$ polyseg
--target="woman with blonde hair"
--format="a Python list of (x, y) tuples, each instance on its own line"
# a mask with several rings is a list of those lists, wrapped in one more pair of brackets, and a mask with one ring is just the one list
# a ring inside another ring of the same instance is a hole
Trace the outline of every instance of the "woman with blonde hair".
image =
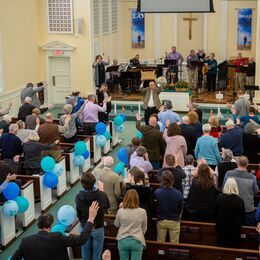
[(126, 192), (124, 199), (122, 204), (121, 202), (120, 208), (117, 213), (114, 225), (119, 228), (117, 236), (118, 243), (118, 247), (120, 258), (120, 260), (128, 260), (129, 258), (132, 260), (142, 260), (142, 255), (143, 249), (145, 246), (145, 240), (144, 236), (147, 229), (147, 218), (146, 211), (139, 207), (139, 199), (137, 191), (133, 189), (131, 189)]
[(245, 215), (245, 207), (243, 199), (238, 196), (239, 194), (237, 183), (235, 178), (228, 178), (223, 188), (223, 193), (218, 195), (216, 206), (216, 228), (218, 239), (218, 243), (220, 246), (235, 247), (239, 245), (241, 234), (241, 227), (243, 223)]
[(51, 150), (55, 148), (55, 147), (57, 143), (58, 145), (59, 141), (58, 139), (54, 144), (48, 145), (40, 143), (39, 142), (39, 136), (35, 131), (31, 131), (31, 132), (28, 137), (28, 142), (24, 143), (23, 147), (24, 159), (24, 166), (26, 174), (30, 175), (34, 174), (38, 174), (41, 172), (41, 168), (40, 164), (41, 160), (41, 152), (45, 150)]
[(189, 122), (190, 126), (192, 126), (194, 128), (196, 140), (202, 135), (202, 125), (200, 121), (199, 120), (198, 114), (194, 111), (190, 111), (187, 115), (189, 118)]
[(219, 119), (215, 116), (213, 115), (209, 117), (208, 122), (211, 127), (210, 136), (217, 138), (220, 136), (222, 129), (222, 128), (219, 124)]

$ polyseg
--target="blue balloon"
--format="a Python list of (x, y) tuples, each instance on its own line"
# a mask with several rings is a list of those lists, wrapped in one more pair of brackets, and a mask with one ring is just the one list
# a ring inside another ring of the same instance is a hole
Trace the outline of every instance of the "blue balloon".
[(106, 130), (106, 126), (103, 122), (99, 122), (98, 125), (97, 123), (95, 129), (97, 134), (102, 135), (104, 134)]
[(57, 224), (53, 226), (51, 230), (51, 232), (59, 232), (63, 234), (65, 234), (66, 228), (67, 230), (67, 226), (66, 226), (62, 224)]
[(9, 200), (5, 202), (3, 206), (3, 213), (8, 216), (14, 216), (18, 213), (19, 209), (19, 208), (17, 204), (14, 200)]
[(124, 166), (125, 168), (125, 164), (123, 163), (118, 163), (114, 168), (114, 172), (120, 175), (124, 175), (125, 170)]
[(90, 154), (90, 152), (88, 150), (81, 155), (83, 156), (85, 160), (89, 158)]
[(105, 136), (107, 141), (110, 140), (111, 136), (110, 132), (108, 131), (106, 131), (103, 135)]
[(123, 124), (123, 120), (121, 116), (117, 116), (114, 118), (114, 122), (115, 126), (118, 126)]
[(50, 172), (54, 169), (55, 165), (56, 164), (54, 159), (52, 157), (48, 156), (44, 157), (41, 161), (41, 168), (46, 172)]
[(124, 115), (123, 113), (119, 115), (123, 120), (124, 123), (126, 121), (126, 117), (125, 114)]
[(57, 186), (58, 182), (58, 178), (55, 174), (51, 172), (48, 172), (44, 174), (43, 182), (46, 187), (51, 188), (55, 188)]
[(15, 201), (17, 204), (19, 209), (19, 213), (23, 213), (28, 210), (29, 206), (29, 202), (28, 199), (23, 196), (18, 196), (15, 200)]
[(115, 131), (119, 133), (123, 133), (125, 129), (125, 127), (123, 124), (115, 127)]
[(74, 208), (71, 206), (69, 205), (65, 205), (61, 207), (58, 212), (58, 219), (60, 223), (66, 226), (68, 226), (72, 224), (76, 219), (76, 212)]
[(118, 155), (118, 159), (122, 162), (126, 164), (128, 161), (128, 156), (127, 151), (125, 147), (124, 147), (120, 149), (119, 148)]
[(74, 149), (76, 153), (77, 154), (82, 155), (85, 151), (86, 153), (87, 148), (86, 143), (82, 141), (79, 141), (75, 143)]
[(20, 188), (16, 183), (12, 182), (8, 183), (6, 187), (3, 191), (3, 193), (4, 197), (8, 200), (13, 200), (18, 197), (18, 196), (20, 193)]
[(141, 132), (139, 130), (136, 135), (136, 136), (138, 139), (142, 139), (142, 135), (143, 136)]
[(83, 155), (76, 155), (74, 158), (73, 162), (76, 167), (82, 167), (83, 166), (85, 162), (85, 157), (84, 159)]
[(54, 168), (53, 172), (57, 177), (61, 176), (64, 172), (64, 167), (62, 165), (58, 164), (56, 164)]
[(102, 148), (103, 147), (106, 145), (107, 141), (106, 137), (102, 135), (98, 135), (96, 138), (96, 142), (97, 146)]

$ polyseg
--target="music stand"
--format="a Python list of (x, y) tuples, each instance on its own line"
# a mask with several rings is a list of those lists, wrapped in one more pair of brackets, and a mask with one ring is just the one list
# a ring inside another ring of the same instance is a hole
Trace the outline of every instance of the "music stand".
[(254, 92), (255, 90), (259, 90), (259, 86), (251, 85), (246, 85), (245, 88), (246, 91), (249, 91), (250, 101), (253, 102)]
[(177, 60), (173, 60), (165, 59), (164, 62), (164, 67), (177, 66)]

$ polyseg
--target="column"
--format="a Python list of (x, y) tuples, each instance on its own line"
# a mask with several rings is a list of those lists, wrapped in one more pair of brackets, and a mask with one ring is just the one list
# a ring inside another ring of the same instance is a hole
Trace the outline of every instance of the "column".
[(162, 56), (161, 52), (161, 48), (160, 44), (161, 40), (161, 36), (160, 32), (161, 28), (160, 14), (156, 14), (158, 13), (154, 14), (154, 57), (152, 58), (157, 59), (158, 59)]
[(224, 61), (225, 60), (227, 59), (227, 42), (228, 24), (228, 1), (221, 1), (221, 11), (220, 9), (221, 15), (221, 19), (220, 24), (221, 22), (220, 40), (219, 45), (220, 43), (220, 60)]
[(259, 16), (260, 8), (260, 1), (257, 1), (257, 18), (256, 35), (256, 82), (255, 84), (259, 86), (260, 84), (260, 14)]
[(208, 54), (208, 14), (206, 13), (204, 13), (204, 22), (203, 20), (204, 24), (203, 37), (203, 48), (206, 54), (207, 52)]

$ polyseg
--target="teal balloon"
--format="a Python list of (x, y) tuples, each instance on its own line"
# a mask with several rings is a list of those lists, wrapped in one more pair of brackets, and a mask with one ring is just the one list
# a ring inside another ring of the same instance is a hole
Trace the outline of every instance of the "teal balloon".
[(54, 170), (55, 164), (56, 164), (54, 159), (51, 157), (49, 156), (44, 157), (41, 161), (41, 168), (46, 172), (52, 172), (53, 168)]
[(100, 123), (96, 124), (95, 129), (97, 134), (102, 135), (106, 132), (106, 125), (102, 122), (98, 122)]
[(103, 135), (98, 135), (96, 138), (96, 142), (97, 146), (102, 148), (103, 147), (106, 145), (107, 141), (106, 137)]
[(125, 164), (123, 163), (118, 163), (114, 168), (114, 172), (120, 175), (124, 174), (122, 175), (124, 175), (125, 170), (124, 166), (125, 168)]
[(89, 158), (90, 154), (90, 152), (88, 150), (81, 155), (83, 156), (85, 160)]
[(14, 200), (20, 193), (20, 188), (17, 184), (13, 182), (9, 182), (6, 187), (3, 191), (3, 193), (4, 197), (8, 200)]
[(8, 216), (14, 216), (18, 213), (19, 209), (19, 208), (17, 204), (14, 200), (9, 200), (5, 202), (3, 206), (3, 213)]
[(56, 164), (54, 168), (53, 172), (57, 177), (61, 176), (64, 172), (64, 167), (62, 165), (58, 164)]
[(29, 202), (28, 199), (23, 196), (18, 196), (15, 200), (15, 201), (17, 204), (19, 209), (19, 213), (23, 213), (28, 210), (29, 206)]
[(124, 147), (118, 150), (118, 159), (122, 162), (126, 164), (128, 161), (128, 156), (127, 151), (125, 147)]
[(124, 123), (126, 121), (126, 117), (125, 114), (124, 115), (123, 113), (119, 115), (123, 120)]
[(83, 166), (85, 162), (85, 157), (84, 159), (83, 155), (76, 155), (74, 158), (73, 162), (76, 167), (82, 167)]
[(65, 205), (61, 207), (58, 212), (58, 219), (60, 223), (66, 226), (70, 226), (76, 219), (76, 213), (75, 209), (71, 206), (69, 205)]
[(106, 131), (103, 135), (105, 136), (107, 141), (110, 140), (111, 136), (110, 132), (108, 131)]
[(123, 133), (125, 129), (125, 127), (123, 124), (115, 127), (115, 131), (119, 133)]
[(75, 143), (74, 149), (76, 153), (77, 154), (82, 155), (87, 150), (86, 143), (82, 141), (79, 141)]
[(114, 118), (114, 122), (115, 126), (119, 126), (123, 124), (124, 121), (123, 120), (121, 116), (117, 116)]
[(143, 135), (142, 134), (139, 130), (136, 135), (137, 138), (141, 140)]
[(56, 187), (58, 183), (58, 178), (54, 173), (50, 172), (46, 172), (44, 175), (43, 182), (46, 187), (51, 188), (51, 189)]
[(51, 232), (59, 232), (63, 234), (65, 234), (66, 228), (67, 230), (67, 226), (66, 226), (62, 224), (57, 224), (53, 226), (51, 230)]

